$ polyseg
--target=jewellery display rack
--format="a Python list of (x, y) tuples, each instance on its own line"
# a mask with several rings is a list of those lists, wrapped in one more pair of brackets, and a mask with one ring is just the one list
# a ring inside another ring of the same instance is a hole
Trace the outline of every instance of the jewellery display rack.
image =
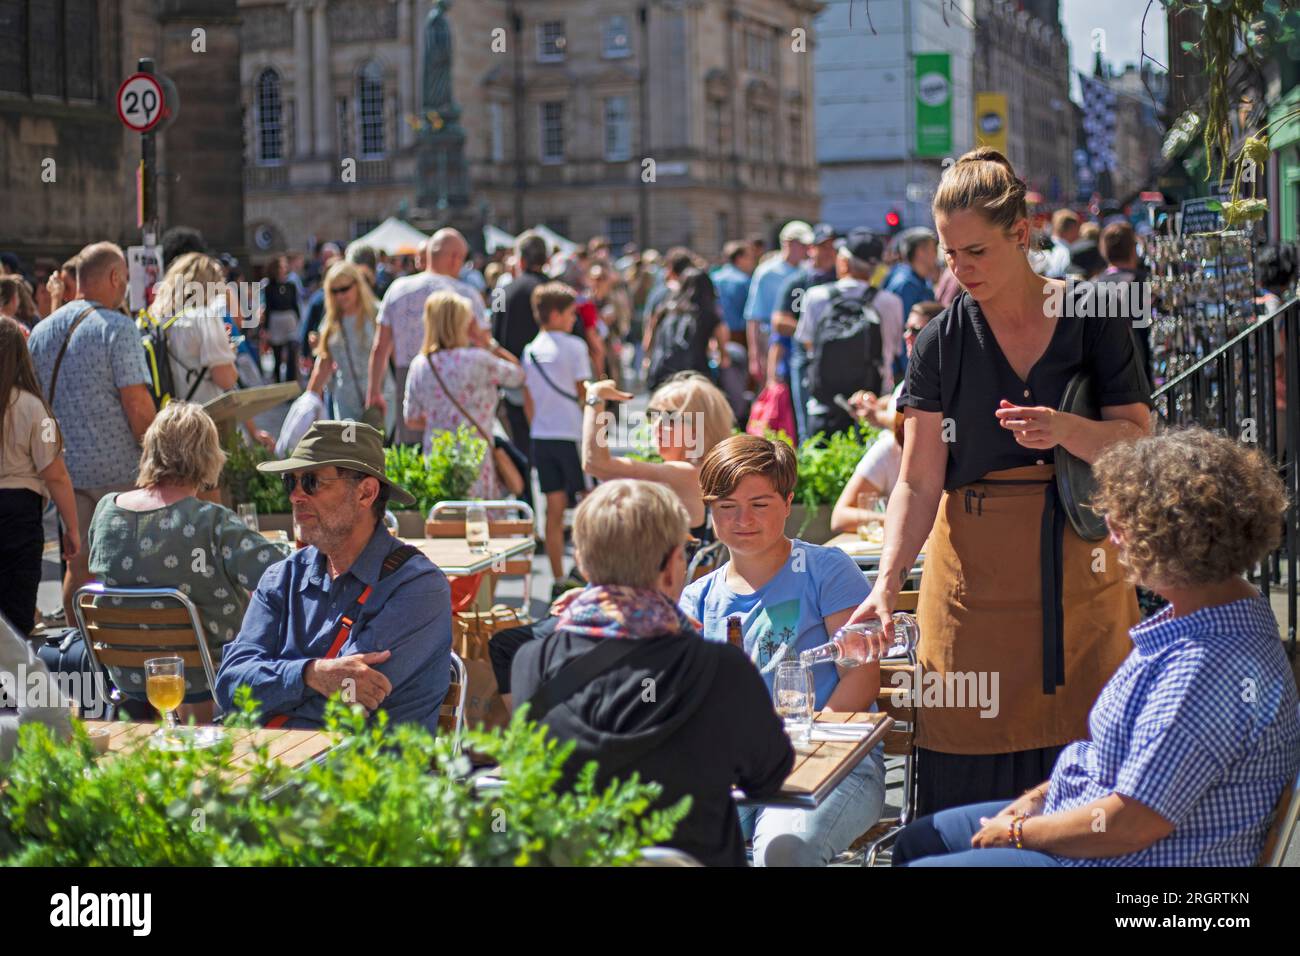
[(1249, 235), (1241, 231), (1183, 236), (1153, 236), (1146, 240), (1146, 257), (1150, 272), (1151, 327), (1150, 340), (1154, 387), (1158, 387), (1188, 369), (1255, 321), (1254, 253)]

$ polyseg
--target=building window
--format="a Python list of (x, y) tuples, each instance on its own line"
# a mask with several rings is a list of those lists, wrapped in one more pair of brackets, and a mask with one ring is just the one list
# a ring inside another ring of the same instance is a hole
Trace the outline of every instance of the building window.
[(566, 40), (563, 21), (549, 21), (538, 24), (537, 31), (538, 50), (537, 55), (538, 62), (562, 62), (565, 58), (565, 52)]
[(774, 54), (774, 40), (772, 34), (761, 28), (756, 28), (748, 31), (746, 46), (746, 67), (750, 72), (765, 74), (771, 74), (773, 70)]
[(774, 142), (771, 113), (765, 109), (753, 108), (749, 112), (748, 149), (748, 154), (751, 159), (762, 161), (770, 161), (774, 154)]
[(610, 216), (606, 222), (606, 233), (609, 239), (611, 250), (620, 251), (626, 245), (634, 241), (634, 229), (632, 216), (628, 215)]
[(724, 211), (716, 212), (716, 243), (719, 250), (730, 240), (730, 232), (729, 217), (728, 213)]
[(622, 96), (605, 98), (604, 114), (605, 134), (605, 160), (610, 161), (624, 161), (631, 157), (631, 129), (628, 97)]
[(358, 77), (357, 92), (357, 112), (361, 155), (367, 157), (383, 157), (385, 150), (384, 108), (384, 89), (382, 68), (372, 60), (364, 65)]
[(354, 240), (370, 232), (376, 228), (381, 224), (381, 220), (377, 219), (358, 219), (353, 221), (351, 239)]
[(0, 0), (0, 91), (73, 100), (95, 100), (98, 94), (97, 77), (98, 19), (97, 0)]
[(568, 238), (569, 232), (569, 221), (568, 217), (556, 217), (546, 219), (543, 224), (553, 232), (564, 238)]
[(719, 99), (709, 100), (708, 112), (709, 129), (706, 134), (708, 139), (713, 145), (716, 152), (720, 155), (725, 155), (729, 148), (729, 126), (726, 101)]
[(281, 80), (275, 69), (267, 68), (259, 75), (256, 86), (256, 112), (258, 139), (258, 162), (264, 164), (280, 163), (284, 159), (282, 115)]
[(602, 54), (604, 58), (619, 58), (631, 56), (630, 39), (627, 20), (624, 16), (612, 16), (605, 21), (603, 33)]
[(789, 117), (789, 149), (788, 160), (791, 165), (802, 165), (804, 144), (802, 117), (796, 114)]
[(545, 102), (540, 105), (541, 131), (541, 163), (559, 163), (564, 161), (565, 155), (564, 122), (564, 105), (562, 101)]
[(489, 155), (492, 162), (499, 163), (504, 162), (504, 108), (502, 104), (494, 102), (489, 104)]

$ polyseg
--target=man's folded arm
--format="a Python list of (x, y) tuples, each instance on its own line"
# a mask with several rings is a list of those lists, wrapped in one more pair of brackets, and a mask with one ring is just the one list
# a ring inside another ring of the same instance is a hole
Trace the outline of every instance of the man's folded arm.
[(394, 688), (400, 687), (411, 677), (431, 665), (440, 655), (444, 657), (451, 646), (450, 585), (442, 573), (424, 573), (402, 583), (384, 599), (376, 614), (366, 620), (356, 637), (355, 647), (345, 649), (345, 653), (362, 653), (387, 650), (392, 654), (386, 661), (372, 666), (387, 678)]
[(300, 703), (309, 692), (302, 676), (310, 658), (286, 659), (277, 655), (281, 653), (281, 623), (284, 613), (284, 598), (279, 592), (281, 566), (273, 566), (253, 593), (243, 624), (235, 640), (226, 646), (217, 677), (217, 698), (223, 712), (232, 709), (235, 690), (242, 685), (248, 685), (264, 714), (290, 709)]

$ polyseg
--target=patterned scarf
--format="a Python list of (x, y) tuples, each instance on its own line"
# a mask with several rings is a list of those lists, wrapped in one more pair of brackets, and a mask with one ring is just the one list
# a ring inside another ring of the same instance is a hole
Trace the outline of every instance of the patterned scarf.
[(682, 611), (659, 591), (615, 585), (590, 585), (584, 588), (571, 590), (560, 596), (551, 607), (551, 613), (559, 617), (557, 629), (589, 638), (647, 638), (690, 631), (698, 634), (701, 626)]

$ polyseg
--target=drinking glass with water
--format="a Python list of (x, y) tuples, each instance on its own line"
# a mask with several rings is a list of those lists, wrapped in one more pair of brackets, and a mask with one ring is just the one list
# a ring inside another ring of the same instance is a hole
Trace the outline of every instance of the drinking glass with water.
[(776, 709), (783, 722), (786, 731), (796, 745), (807, 744), (811, 737), (815, 696), (811, 668), (798, 661), (785, 661), (778, 665), (773, 682), (773, 692)]
[(484, 553), (488, 551), (490, 534), (489, 525), (486, 510), (480, 503), (469, 506), (466, 510), (466, 541), (471, 553)]

